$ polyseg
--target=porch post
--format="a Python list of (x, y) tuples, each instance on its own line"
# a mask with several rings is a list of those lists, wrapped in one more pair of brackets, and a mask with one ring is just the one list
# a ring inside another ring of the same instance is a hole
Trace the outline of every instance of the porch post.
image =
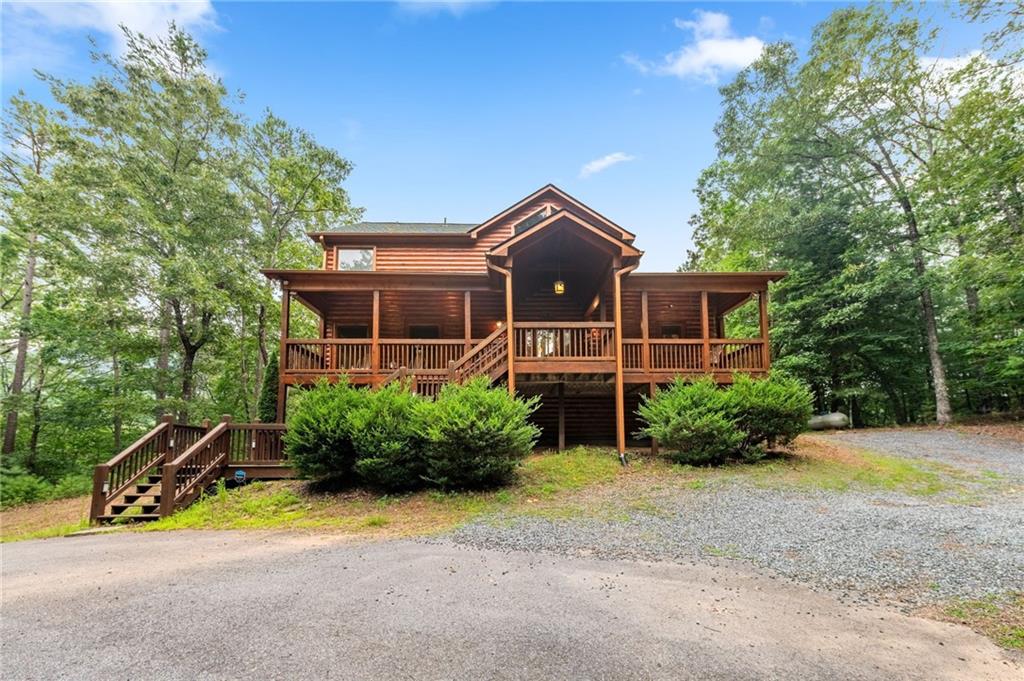
[(277, 405), (277, 422), (284, 422), (285, 416), (287, 396), (287, 385), (285, 381), (285, 373), (288, 366), (287, 347), (286, 341), (290, 332), (290, 308), (291, 292), (288, 287), (288, 282), (284, 281), (282, 285), (280, 334), (279, 365), (278, 377), (279, 381)]
[(512, 272), (513, 262), (513, 258), (510, 254), (505, 262), (506, 280), (506, 324), (507, 350), (508, 389), (511, 394), (515, 395), (515, 375), (514, 371), (515, 339), (513, 307)]
[(621, 268), (620, 259), (616, 258), (616, 270), (613, 277), (613, 313), (615, 356), (615, 396), (616, 418), (616, 437), (618, 453), (622, 457), (625, 451), (625, 431), (624, 382), (622, 365), (621, 312), (621, 277), (624, 272)]
[(560, 382), (557, 386), (558, 408), (558, 451), (561, 452), (565, 450), (565, 415), (564, 392), (564, 383)]
[(380, 329), (380, 290), (374, 290), (372, 297), (371, 347), (371, 374), (375, 375), (379, 373), (380, 361), (379, 331)]
[(649, 339), (649, 321), (648, 294), (646, 289), (641, 292), (641, 327), (642, 349), (642, 367), (645, 373), (651, 372), (651, 359)]
[(705, 373), (711, 373), (710, 349), (709, 305), (708, 307), (708, 292), (705, 290), (701, 290), (701, 324), (703, 344), (702, 351), (702, 365)]
[(763, 367), (766, 372), (770, 369), (769, 329), (768, 306), (768, 292), (766, 288), (759, 292), (760, 332), (762, 343), (762, 361)]
[(471, 309), (471, 291), (465, 290), (464, 295), (464, 352), (469, 352), (472, 345)]

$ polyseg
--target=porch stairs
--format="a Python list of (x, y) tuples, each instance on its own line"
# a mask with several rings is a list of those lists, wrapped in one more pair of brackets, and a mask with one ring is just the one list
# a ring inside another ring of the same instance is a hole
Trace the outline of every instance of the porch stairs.
[(172, 417), (166, 415), (155, 428), (107, 462), (95, 467), (90, 519), (94, 524), (146, 521), (168, 516), (195, 501), (208, 486), (238, 470), (245, 470), (248, 478), (291, 477), (291, 471), (284, 456), (281, 438), (286, 427), (282, 424), (235, 424), (226, 415), (216, 426), (207, 421), (198, 426), (175, 423)]
[(450, 362), (447, 369), (437, 370), (424, 370), (401, 367), (383, 380), (382, 385), (397, 380), (408, 380), (413, 391), (434, 399), (446, 383), (461, 383), (479, 376), (487, 376), (491, 382), (499, 380), (508, 371), (508, 330), (504, 327), (500, 327), (481, 341), (456, 361)]

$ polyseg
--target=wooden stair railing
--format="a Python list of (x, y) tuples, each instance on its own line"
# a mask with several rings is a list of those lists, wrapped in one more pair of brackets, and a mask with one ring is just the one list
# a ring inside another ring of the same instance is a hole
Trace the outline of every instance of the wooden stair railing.
[(231, 436), (230, 421), (225, 418), (194, 444), (173, 460), (163, 465), (161, 474), (159, 516), (166, 517), (195, 500), (203, 490), (222, 475), (229, 462), (231, 447)]
[(167, 415), (155, 428), (109, 461), (96, 467), (94, 474), (94, 487), (89, 520), (94, 523), (127, 520), (153, 520), (170, 514), (194, 501), (206, 487), (224, 474), (228, 465), (255, 469), (257, 477), (268, 474), (276, 478), (287, 467), (282, 438), (286, 429), (284, 424), (265, 423), (235, 424), (228, 417), (211, 429), (208, 420), (201, 426), (177, 424)]
[(507, 331), (506, 327), (500, 327), (490, 335), (475, 346), (455, 363), (449, 366), (450, 381), (459, 382), (481, 375), (488, 375), (493, 380), (499, 376), (507, 364), (508, 349), (507, 340)]
[(449, 362), (447, 370), (431, 370), (411, 369), (404, 366), (400, 367), (383, 379), (377, 386), (382, 386), (396, 380), (410, 380), (410, 389), (430, 398), (435, 398), (445, 384), (452, 382), (461, 382), (480, 375), (487, 375), (493, 382), (504, 372), (507, 365), (507, 336), (506, 329), (501, 327), (481, 341), (456, 361)]
[(97, 465), (94, 470), (92, 499), (90, 507), (90, 522), (96, 522), (106, 514), (107, 508), (129, 493), (133, 486), (144, 485), (143, 477), (158, 473), (162, 464), (197, 441), (206, 431), (205, 427), (174, 423), (173, 416), (165, 415), (157, 426), (128, 447), (105, 463)]

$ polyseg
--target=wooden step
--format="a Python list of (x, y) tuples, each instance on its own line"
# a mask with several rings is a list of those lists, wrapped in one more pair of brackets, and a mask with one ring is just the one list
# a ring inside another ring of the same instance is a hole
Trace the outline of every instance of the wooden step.
[(118, 520), (125, 521), (149, 521), (158, 520), (160, 517), (159, 513), (147, 513), (143, 514), (137, 514), (125, 516), (121, 515), (111, 515), (109, 514), (101, 515), (96, 519), (102, 523), (110, 523)]
[(159, 510), (159, 503), (115, 503), (110, 506), (111, 514), (120, 517), (124, 517), (125, 512), (130, 509), (137, 508), (142, 509), (142, 514), (152, 513)]

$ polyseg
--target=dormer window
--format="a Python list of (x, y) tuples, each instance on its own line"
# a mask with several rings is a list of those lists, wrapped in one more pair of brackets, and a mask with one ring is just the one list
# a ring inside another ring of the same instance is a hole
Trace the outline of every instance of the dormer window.
[(336, 251), (336, 269), (339, 271), (373, 271), (375, 267), (374, 248), (338, 248)]

